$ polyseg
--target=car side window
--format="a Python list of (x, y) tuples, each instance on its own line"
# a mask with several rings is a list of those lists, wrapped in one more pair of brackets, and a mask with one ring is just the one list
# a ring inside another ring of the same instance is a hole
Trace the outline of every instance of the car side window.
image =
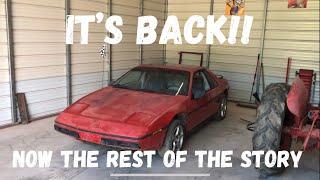
[(212, 79), (208, 72), (204, 71), (204, 74), (210, 86), (210, 89), (213, 89), (217, 87), (217, 83)]
[[(196, 79), (201, 79), (203, 88), (206, 92), (211, 90), (212, 89), (210, 83), (207, 78), (203, 71), (198, 71), (200, 72), (196, 72), (194, 75), (194, 79), (193, 77), (194, 81)], [(197, 86), (194, 84), (193, 82), (193, 86)]]
[(199, 73), (201, 72), (196, 72), (193, 77), (192, 86), (192, 94), (193, 98), (198, 99), (202, 97), (205, 93), (204, 84), (204, 80), (201, 74)]
[(203, 72), (200, 72), (200, 74), (203, 80), (204, 84), (204, 88), (206, 92), (210, 90), (211, 90), (210, 84), (209, 84), (208, 80)]
[[(203, 87), (204, 85), (204, 81), (203, 76), (199, 73), (201, 72), (197, 72), (194, 74), (193, 81), (193, 86), (197, 86), (199, 88), (205, 88)], [(196, 83), (196, 79), (199, 80), (197, 82), (203, 82), (199, 84)]]

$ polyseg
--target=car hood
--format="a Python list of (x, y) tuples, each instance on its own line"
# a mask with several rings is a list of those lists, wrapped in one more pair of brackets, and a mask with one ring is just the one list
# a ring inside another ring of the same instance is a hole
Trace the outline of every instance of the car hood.
[(97, 119), (107, 121), (111, 121), (122, 122), (131, 124), (147, 126), (154, 119), (160, 115), (168, 111), (171, 107), (175, 105), (179, 105), (186, 100), (186, 96), (174, 96), (130, 90), (110, 87), (108, 87), (91, 94), (82, 99), (70, 107), (67, 111), (68, 113), (77, 114), (83, 116)]

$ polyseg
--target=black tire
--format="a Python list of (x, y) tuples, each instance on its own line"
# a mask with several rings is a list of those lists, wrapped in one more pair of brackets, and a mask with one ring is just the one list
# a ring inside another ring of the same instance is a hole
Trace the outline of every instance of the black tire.
[[(171, 150), (176, 152), (177, 151), (181, 150), (183, 146), (185, 135), (185, 127), (182, 121), (180, 120), (174, 120), (170, 125), (167, 132), (166, 137), (164, 141), (163, 146), (158, 151), (159, 156), (163, 157), (166, 152), (166, 151)], [(175, 135), (177, 128), (182, 128), (182, 141), (181, 146), (179, 142), (179, 147), (174, 148), (174, 141), (178, 141), (177, 140)]]
[(225, 96), (221, 99), (220, 104), (220, 105), (218, 113), (218, 120), (222, 120), (225, 119), (225, 118), (227, 114), (227, 95), (223, 95)]
[[(277, 84), (272, 84), (267, 87), (262, 97), (260, 106), (258, 107), (257, 114), (257, 119), (255, 123), (256, 126), (252, 140), (253, 146), (253, 150), (260, 150), (267, 151), (272, 150), (276, 152), (280, 150), (281, 135), (282, 131), (283, 122), (285, 118), (286, 110), (286, 101), (288, 93), (291, 87), (286, 84), (282, 83), (275, 83)], [(261, 176), (268, 176), (281, 173), (285, 169), (274, 167), (270, 168), (265, 165), (264, 156), (262, 156), (260, 160), (260, 166), (259, 171)]]

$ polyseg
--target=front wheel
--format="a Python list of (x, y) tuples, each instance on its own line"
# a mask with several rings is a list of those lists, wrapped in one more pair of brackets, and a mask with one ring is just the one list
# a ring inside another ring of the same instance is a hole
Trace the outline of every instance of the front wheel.
[(181, 121), (182, 120), (174, 120), (169, 127), (167, 133), (165, 140), (161, 149), (157, 151), (159, 152), (158, 153), (162, 158), (166, 152), (166, 151), (170, 150), (176, 152), (181, 150), (183, 146), (185, 135), (185, 130), (184, 126)]

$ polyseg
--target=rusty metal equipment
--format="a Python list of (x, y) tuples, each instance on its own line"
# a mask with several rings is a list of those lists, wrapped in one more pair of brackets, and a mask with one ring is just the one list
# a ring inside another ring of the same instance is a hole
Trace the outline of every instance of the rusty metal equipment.
[[(310, 98), (314, 98), (311, 96), (312, 88), (312, 84), (313, 86), (315, 88), (316, 76), (316, 72), (315, 74), (313, 70), (300, 69), (297, 73), (295, 74), (299, 76), (299, 78), (303, 80), (305, 86), (308, 93), (307, 98), (308, 96), (308, 103), (310, 99)], [(314, 93), (315, 91), (315, 89), (313, 91)]]
[(201, 59), (200, 60), (200, 65), (202, 68), (203, 62), (203, 53), (193, 52), (181, 51), (177, 54), (179, 54), (179, 64), (182, 64), (183, 59), (183, 55), (185, 54), (198, 55), (199, 55)]
[(291, 113), (285, 119), (282, 133), (283, 141), (282, 145), (287, 146), (291, 144), (291, 138), (300, 139), (303, 141), (303, 145), (302, 149), (306, 150), (314, 148), (320, 148), (320, 129), (319, 125), (320, 119), (320, 107), (311, 106), (310, 101), (312, 85), (314, 85), (316, 74), (311, 70), (300, 69), (295, 80), (292, 85), (289, 93), (287, 99), (287, 103), (288, 109)]
[(249, 102), (250, 104), (252, 99), (253, 93), (253, 91), (255, 84), (257, 76), (257, 74), (260, 62), (260, 54), (258, 54), (258, 56), (256, 66), (253, 80), (252, 84), (252, 88), (251, 89)]
[[(320, 106), (314, 107), (310, 101), (311, 97), (312, 85), (315, 86), (316, 76), (312, 70), (300, 69), (296, 77), (291, 86), (286, 83), (272, 83), (266, 88), (257, 109), (257, 118), (255, 122), (247, 125), (248, 130), (254, 131), (252, 139), (253, 150), (265, 151), (270, 150), (276, 151), (285, 150), (289, 151), (291, 148), (292, 140), (301, 141), (303, 144), (300, 150), (320, 149)], [(268, 176), (280, 173), (284, 170), (284, 167), (270, 167), (263, 165), (258, 168), (258, 170), (262, 176)], [(260, 162), (264, 160), (264, 156), (260, 161)]]
[(289, 57), (287, 62), (286, 75), (286, 79), (285, 81), (288, 85), (290, 73), (292, 61), (292, 59), (293, 58)]

